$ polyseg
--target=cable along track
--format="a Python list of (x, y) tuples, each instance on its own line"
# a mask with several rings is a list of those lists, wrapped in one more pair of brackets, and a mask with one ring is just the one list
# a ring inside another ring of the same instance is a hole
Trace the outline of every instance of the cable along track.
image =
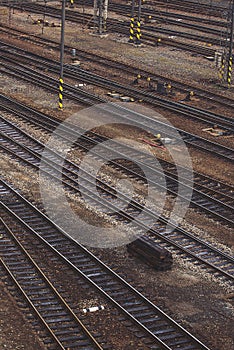
[[(112, 145), (106, 146), (104, 143), (98, 153), (90, 149), (91, 146), (98, 144), (106, 139), (95, 133), (91, 134), (90, 137), (86, 136), (79, 129), (79, 134), (83, 135), (81, 139), (76, 144), (80, 149), (92, 155), (93, 159), (98, 159), (107, 163), (113, 168), (125, 175), (132, 177), (140, 183), (145, 183), (145, 176), (139, 173), (138, 166), (146, 168), (151, 172), (153, 171), (157, 181), (148, 178), (148, 182), (155, 190), (160, 189), (164, 190), (174, 197), (180, 196), (186, 203), (186, 188), (189, 189), (194, 184), (190, 178), (191, 174), (187, 169), (183, 168), (183, 179), (178, 182), (176, 166), (165, 161), (161, 161), (161, 165), (163, 166), (166, 183), (166, 188), (163, 188), (158, 179), (163, 175), (154, 167), (155, 158), (146, 153), (135, 150), (135, 149), (112, 140)], [(232, 196), (233, 188), (224, 184), (216, 183), (216, 188), (211, 188), (215, 185), (215, 181), (200, 174), (196, 174), (196, 178), (197, 182), (192, 190), (193, 194), (189, 205), (196, 208), (203, 212), (205, 211), (208, 216), (215, 217), (222, 222), (232, 226), (234, 225), (233, 219), (233, 206), (234, 196)], [(30, 154), (26, 153), (33, 151), (33, 155), (40, 158), (44, 148), (44, 145), (35, 140), (15, 125), (0, 116), (1, 123), (0, 130), (1, 130), (2, 146), (7, 151), (20, 156), (25, 146), (25, 159), (30, 158)], [(106, 157), (107, 152), (112, 155), (112, 159), (125, 159), (126, 154), (138, 164), (137, 168), (133, 163), (128, 161), (119, 163), (118, 161), (110, 161)], [(74, 165), (69, 165), (69, 169), (78, 176), (78, 166)], [(67, 126), (67, 134), (74, 137), (75, 130)], [(184, 197), (178, 194), (179, 183), (183, 186)], [(70, 140), (64, 136), (63, 141)], [(30, 121), (32, 125), (32, 118)]]
[[(141, 129), (145, 127), (154, 133), (156, 131), (168, 137), (174, 134), (174, 127), (155, 119), (147, 117), (135, 112), (134, 120), (128, 118), (126, 114), (130, 111), (125, 107), (121, 107), (113, 103), (110, 104), (113, 106), (113, 112), (116, 111), (114, 116), (119, 118), (119, 121), (128, 122), (138, 125)], [(193, 134), (177, 128), (177, 130), (185, 143), (206, 152), (209, 152), (225, 159), (226, 160), (234, 160), (234, 151), (230, 148), (208, 140)], [(53, 91), (58, 91), (55, 87), (57, 82), (55, 79), (33, 70), (25, 66), (24, 68), (18, 68), (23, 65), (18, 64), (17, 68), (12, 67), (8, 68), (7, 64), (5, 69), (10, 70), (10, 74), (21, 79), (38, 84), (40, 86), (44, 87)], [(64, 95), (72, 99), (85, 104), (92, 105), (99, 103), (104, 103), (108, 101), (79, 89), (73, 87), (67, 84), (64, 84)], [(119, 84), (112, 82), (100, 77), (97, 79), (85, 71), (86, 79), (83, 74), (79, 71), (79, 78), (81, 78), (85, 81), (109, 89), (117, 89), (130, 95), (133, 95), (129, 90), (130, 88), (124, 87)], [(141, 91), (131, 88), (135, 96), (153, 105), (158, 105), (158, 102), (155, 103), (155, 97)], [(5, 99), (5, 107), (1, 102), (1, 104), (6, 110), (7, 98), (1, 94), (0, 99)], [(171, 108), (174, 112), (185, 113), (178, 110), (171, 106)], [(71, 74), (70, 72), (72, 78), (74, 78), (75, 72)], [(1, 70), (5, 73), (6, 73), (6, 70)], [(186, 109), (190, 108), (188, 105)], [(122, 110), (125, 113), (121, 113)], [(9, 104), (10, 99), (8, 99)]]
[(53, 348), (56, 344), (56, 349), (64, 349), (73, 348), (89, 350), (96, 349), (104, 349), (94, 338), (79, 318), (75, 314), (54, 286), (25, 249), (17, 238), (2, 219), (0, 219), (0, 232), (1, 236), (0, 255), (0, 263), (3, 267), (5, 272), (10, 278), (16, 286), (27, 303), (44, 327), (49, 335), (50, 340), (46, 337), (47, 346)]
[[(141, 75), (145, 79), (150, 76), (152, 81), (155, 82), (159, 80), (162, 81), (166, 81), (170, 82), (172, 86), (181, 91), (188, 94), (188, 91), (194, 91), (196, 95), (206, 98), (212, 101), (216, 101), (221, 104), (227, 107), (234, 107), (234, 100), (232, 99), (210, 91), (204, 90), (196, 86), (189, 85), (180, 81), (174, 80), (170, 77), (170, 78), (157, 74), (153, 73), (149, 71), (138, 68), (132, 67), (120, 62), (115, 61), (110, 58), (104, 57), (88, 51), (82, 50), (76, 47), (75, 47), (78, 57), (82, 60), (86, 60), (94, 62), (99, 65), (106, 66), (123, 71), (136, 77), (136, 72)], [(25, 32), (21, 30), (5, 26), (1, 23), (0, 26), (1, 30), (9, 35), (18, 37), (21, 33), (21, 39), (34, 43), (34, 44), (43, 46), (46, 45), (55, 50), (59, 50), (59, 43), (50, 39), (42, 37)], [(1, 51), (5, 46), (9, 48), (13, 46), (2, 41)], [(70, 53), (73, 47), (65, 46), (65, 52)], [(24, 49), (16, 48), (20, 51), (26, 53)]]
[[(232, 282), (234, 271), (234, 258), (230, 256), (182, 229), (174, 227), (174, 231), (168, 230), (167, 225), (168, 223), (166, 219), (162, 217), (158, 218), (151, 210), (147, 209), (145, 216), (150, 221), (154, 218), (155, 223), (149, 231), (150, 236), (158, 243), (164, 247), (192, 261), (200, 264), (207, 268), (211, 273), (215, 270), (215, 274), (225, 280)], [(102, 213), (103, 209), (112, 208), (116, 214), (112, 214), (112, 218), (128, 224), (134, 232), (143, 233), (149, 228), (135, 217), (143, 208), (141, 204), (132, 199), (128, 208), (123, 211), (119, 212), (119, 207), (114, 205), (111, 201), (115, 189), (108, 185), (108, 186), (99, 179), (97, 185), (104, 195), (100, 203), (100, 198), (93, 193), (92, 184), (93, 179), (91, 174), (85, 173), (82, 178), (82, 193), (88, 196), (90, 203)], [(66, 161), (64, 165), (63, 178), (63, 182), (67, 190), (73, 193), (79, 193), (80, 189), (77, 185), (77, 178), (79, 176), (79, 168), (71, 162)], [(28, 147), (18, 149), (19, 155), (18, 156), (21, 160), (26, 162), (30, 165), (38, 168), (40, 164), (40, 149), (44, 147), (38, 143), (35, 150), (31, 139), (28, 145), (32, 150), (30, 151)], [(61, 162), (61, 156), (48, 150), (48, 157), (42, 171), (59, 182), (58, 171), (56, 165)], [(121, 199), (125, 204), (129, 205), (129, 198), (123, 193), (121, 193)], [(13, 146), (14, 150), (13, 154), (17, 153), (18, 144), (15, 142)], [(7, 151), (7, 146), (2, 150)], [(9, 140), (5, 140), (9, 145)], [(135, 223), (130, 221), (135, 219)], [(170, 223), (171, 227), (173, 227), (173, 223)], [(60, 221), (59, 226), (63, 223)]]
[(8, 185), (2, 181), (0, 183), (0, 193), (3, 198), (2, 206), (3, 210), (9, 213), (34, 234), (36, 234), (43, 239), (44, 244), (50, 245), (51, 249), (58, 254), (88, 282), (92, 284), (106, 298), (117, 306), (127, 319), (131, 320), (139, 330), (138, 335), (142, 338), (148, 338), (162, 349), (175, 350), (179, 348), (183, 350), (189, 349), (194, 350), (209, 349), (173, 320), (114, 272), (105, 265), (86, 249), (72, 240), (65, 237), (65, 233), (57, 227), (37, 209), (16, 192)]

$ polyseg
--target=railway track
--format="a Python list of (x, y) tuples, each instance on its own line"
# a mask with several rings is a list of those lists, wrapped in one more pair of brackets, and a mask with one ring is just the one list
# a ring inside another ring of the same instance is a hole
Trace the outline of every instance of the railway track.
[[(133, 97), (137, 100), (141, 100), (154, 106), (161, 107), (186, 115), (188, 114), (206, 122), (213, 117), (211, 125), (219, 118), (220, 121), (222, 117), (196, 108), (171, 101), (163, 100), (149, 92), (145, 92), (130, 86), (125, 86), (97, 75), (90, 73), (79, 68), (75, 68), (71, 65), (65, 65), (64, 70), (64, 74), (72, 79), (76, 78), (81, 81), (107, 89), (115, 90), (119, 92)], [(33, 82), (52, 91), (56, 91), (56, 80), (47, 75), (38, 72), (34, 69), (30, 69), (27, 65), (18, 64), (15, 67), (15, 59), (11, 58), (3, 57), (0, 59), (7, 62), (2, 64), (5, 68), (0, 71), (28, 81)], [(186, 144), (197, 148), (206, 152), (208, 151), (227, 160), (232, 160), (234, 156), (232, 149), (190, 133), (177, 129)], [(98, 97), (83, 90), (72, 87), (64, 83), (64, 94), (70, 98), (82, 103), (90, 105), (103, 102), (108, 102), (105, 99)], [(140, 128), (145, 127), (153, 132), (160, 130), (161, 134), (170, 137), (173, 133), (172, 127), (155, 119), (145, 117), (141, 115), (137, 114), (136, 118), (134, 122), (139, 124)], [(48, 64), (52, 64), (50, 71), (57, 73), (58, 69), (58, 63), (45, 59), (37, 58), (39, 67), (49, 69)], [(227, 122), (229, 125), (228, 130), (233, 131), (233, 119), (225, 117), (222, 123), (222, 128)], [(120, 120), (131, 121), (125, 116), (119, 115)], [(10, 68), (8, 63), (11, 62)]]
[[(187, 22), (206, 24), (206, 26), (210, 25), (211, 26), (225, 28), (225, 21), (218, 19), (211, 19), (209, 15), (205, 14), (205, 16), (201, 17), (197, 16), (199, 15), (194, 16), (190, 16), (187, 9), (184, 11), (185, 13), (172, 12), (170, 8), (168, 11), (164, 11), (157, 7), (153, 10), (150, 6), (144, 5), (141, 10), (142, 10), (142, 17), (147, 20), (147, 16), (151, 16), (151, 19), (157, 21), (157, 23), (163, 22), (163, 23), (167, 24), (183, 25), (192, 24)], [(126, 16), (126, 13), (131, 14), (131, 10), (130, 6), (123, 3), (119, 3), (113, 2), (109, 4), (109, 10), (122, 14), (124, 13)], [(92, 6), (92, 1), (86, 0), (85, 4)], [(139, 8), (135, 5), (135, 12), (136, 14)], [(75, 0), (75, 4), (80, 5)], [(201, 15), (201, 13), (198, 14)]]
[(86, 249), (73, 240), (67, 238), (62, 230), (58, 229), (53, 223), (5, 182), (1, 181), (0, 186), (0, 193), (3, 198), (2, 205), (4, 218), (4, 212), (9, 214), (34, 235), (38, 237), (45, 244), (56, 254), (88, 283), (94, 287), (103, 297), (115, 305), (121, 312), (126, 320), (130, 320), (133, 325), (131, 329), (137, 333), (137, 337), (147, 341), (151, 349), (153, 345), (158, 346), (162, 349), (172, 350), (177, 349), (185, 350), (189, 349), (193, 350), (209, 349), (204, 344), (199, 341), (172, 319), (113, 271), (109, 268)]
[[(157, 45), (159, 36), (161, 39), (161, 43), (167, 45), (173, 46), (207, 56), (214, 56), (214, 50), (200, 45), (195, 44), (187, 43), (166, 37), (161, 37), (161, 34), (169, 35), (173, 35), (185, 37), (191, 39), (191, 35), (180, 32), (174, 31), (170, 31), (158, 28), (151, 27), (147, 29), (147, 26), (145, 26), (144, 39), (141, 41), (146, 44)], [(85, 20), (87, 24), (91, 23), (92, 15), (86, 14), (81, 14), (76, 11), (70, 10), (66, 10), (66, 17), (69, 21), (83, 25)], [(118, 33), (128, 35), (129, 29), (129, 24), (127, 20), (126, 23), (109, 18), (108, 22), (111, 29)], [(27, 3), (22, 6), (18, 5), (14, 6), (14, 8), (29, 12), (40, 14), (44, 14), (45, 10), (44, 6), (37, 4), (30, 3), (30, 4)], [(205, 36), (202, 36), (194, 34), (192, 39), (198, 41), (213, 43), (213, 44), (220, 45), (220, 39), (217, 39)], [(50, 6), (46, 6), (46, 15), (50, 16), (54, 18), (60, 19), (61, 14), (60, 9)]]
[[(232, 218), (234, 197), (232, 194), (234, 191), (232, 187), (213, 180), (200, 174), (195, 174), (195, 184), (192, 191), (193, 183), (190, 178), (191, 174), (185, 169), (183, 169), (184, 179), (182, 178), (184, 191), (187, 189), (193, 193), (190, 203), (191, 206), (210, 216), (218, 219), (229, 225), (234, 225)], [(25, 144), (27, 151), (25, 157), (30, 159), (32, 153), (28, 150), (34, 150), (33, 153), (38, 156), (40, 161), (40, 156), (43, 152), (44, 146), (39, 143), (10, 122), (1, 117), (1, 127), (2, 147), (7, 151), (11, 150), (22, 158), (22, 154)], [(128, 156), (139, 164), (150, 172), (153, 168), (157, 179), (161, 176), (160, 172), (155, 169), (153, 165), (155, 161), (154, 157), (138, 151), (126, 145), (119, 144), (118, 142), (112, 141), (112, 147), (107, 147), (103, 146), (103, 152), (96, 153), (92, 151), (94, 159), (99, 158), (101, 162), (108, 162), (104, 154), (112, 153), (112, 159), (124, 159), (126, 151)], [(161, 189), (166, 191), (176, 198), (178, 189), (177, 170), (174, 165), (166, 161), (162, 161), (167, 187)], [(124, 174), (132, 176), (140, 182), (145, 182), (145, 178), (137, 170), (133, 163), (126, 162), (122, 164), (114, 161), (112, 161), (112, 167), (123, 172)], [(90, 146), (106, 140), (93, 132), (91, 136), (83, 136), (81, 141), (77, 145), (83, 151), (90, 152)], [(44, 123), (42, 131), (52, 131), (56, 124), (58, 125), (59, 122), (46, 123), (46, 116), (44, 116)], [(151, 185), (156, 189), (161, 187), (158, 182), (151, 181)], [(67, 127), (67, 133), (75, 136), (71, 128)], [(76, 166), (73, 171), (78, 175), (79, 170)], [(35, 123), (33, 127), (37, 127), (41, 124)], [(32, 125), (32, 115), (29, 121)], [(181, 198), (186, 202), (186, 197)], [(15, 147), (20, 149), (16, 152)], [(152, 163), (152, 168), (148, 166)], [(71, 178), (73, 174), (69, 174)], [(38, 148), (41, 151), (38, 153)], [(137, 202), (134, 206), (137, 207)], [(81, 130), (79, 132), (83, 134)], [(28, 147), (28, 141), (30, 146)]]
[[(222, 39), (222, 35), (225, 36), (227, 29), (227, 21), (213, 20), (203, 17), (202, 18), (197, 16), (195, 17), (182, 14), (166, 12), (160, 11), (159, 9), (151, 10), (142, 6), (141, 15), (144, 22), (143, 25), (143, 30), (165, 34), (173, 36), (179, 36), (190, 39), (199, 40), (203, 42), (207, 42), (219, 45), (224, 44), (224, 42)], [(113, 11), (125, 17), (127, 13), (129, 18), (131, 17), (131, 6), (129, 5), (113, 3), (109, 3), (109, 11)], [(207, 38), (207, 35), (203, 36), (191, 33), (187, 33), (160, 27), (159, 28), (159, 24), (168, 25), (172, 25), (178, 27), (187, 28), (194, 31), (195, 33), (200, 32), (207, 34), (208, 33), (213, 35), (213, 37)], [(93, 7), (92, 1), (86, 1), (85, 5), (89, 5), (89, 7)], [(138, 6), (135, 6), (135, 15), (138, 11)], [(147, 16), (150, 16), (150, 20), (147, 21)], [(152, 22), (152, 25), (148, 24)]]
[[(162, 340), (164, 344), (165, 342), (167, 347), (162, 347), (169, 349), (173, 348), (177, 349), (177, 346), (180, 346), (181, 349), (181, 343), (180, 339), (178, 341), (178, 337), (180, 338), (174, 331), (173, 332), (174, 328), (166, 328), (167, 326), (168, 327), (168, 325), (164, 327), (164, 321), (162, 321), (163, 323), (163, 333), (165, 338), (159, 339)], [(140, 310), (139, 311), (138, 304), (137, 305), (138, 310), (134, 310), (133, 314), (139, 321), (138, 317), (141, 317), (136, 313), (138, 312), (139, 314), (143, 312), (143, 315), (145, 311), (147, 315), (146, 318), (149, 315), (148, 310), (145, 309), (140, 306)], [(221, 266), (224, 267), (224, 270), (227, 269), (229, 275), (229, 271), (233, 271), (231, 267), (231, 263), (227, 263)], [(186, 344), (185, 345), (185, 349), (188, 345), (190, 349), (191, 347), (191, 343), (185, 337), (185, 340), (181, 342)], [(215, 263), (217, 266), (220, 265), (220, 261), (217, 254), (212, 258), (216, 260)], [(166, 342), (169, 339), (165, 337), (169, 334), (169, 338), (172, 339), (173, 337), (173, 341), (172, 346), (169, 342), (169, 347)], [(163, 345), (162, 344), (158, 342), (158, 338), (157, 340), (154, 339), (152, 335), (150, 335), (152, 343), (153, 344), (154, 344), (154, 340), (157, 344)], [(145, 336), (143, 332), (144, 330), (142, 326), (140, 326), (141, 331), (140, 336), (143, 337)], [(185, 240), (182, 237), (177, 235), (177, 239), (181, 240)], [(200, 251), (201, 256), (204, 254), (208, 254), (206, 250), (206, 252), (202, 251)], [(195, 348), (201, 349), (201, 346), (196, 344)], [(152, 236), (155, 237), (155, 233), (151, 232)], [(136, 327), (138, 327), (138, 323), (135, 322)], [(130, 306), (134, 307), (133, 302)], [(26, 160), (27, 159), (22, 159), (22, 162)], [(165, 332), (165, 328), (167, 330), (168, 333)], [(190, 242), (187, 241), (188, 246)], [(95, 272), (96, 274), (96, 270), (92, 270)], [(152, 319), (151, 317), (151, 322), (153, 323)], [(160, 322), (159, 324), (158, 322), (159, 326), (161, 326)], [(87, 349), (87, 346), (83, 348)], [(223, 262), (225, 260), (222, 260), (222, 264)], [(176, 330), (176, 331), (178, 335), (178, 331)], [(16, 142), (15, 145), (13, 146), (16, 146)], [(130, 300), (130, 296), (129, 299), (127, 300)], [(218, 272), (221, 273), (221, 271)], [(193, 344), (192, 347), (193, 349)]]
[(39, 321), (46, 330), (47, 336), (44, 340), (49, 347), (59, 349), (76, 348), (88, 350), (97, 349), (104, 349), (92, 335), (87, 328), (71, 309), (63, 297), (46, 276), (22, 245), (15, 235), (1, 218), (0, 223), (1, 244), (0, 249), (0, 261), (5, 273), (10, 279), (19, 291), (21, 295), (26, 301), (30, 308), (36, 316)]
[[(131, 75), (131, 79), (134, 79), (136, 77), (136, 73), (141, 75), (142, 79), (145, 80), (149, 77), (151, 78), (152, 82), (156, 83), (159, 81), (165, 82), (170, 82), (173, 88), (177, 89), (179, 91), (187, 94), (189, 90), (190, 91), (194, 91), (197, 96), (207, 99), (213, 102), (219, 103), (227, 108), (234, 107), (234, 101), (232, 98), (209, 91), (190, 85), (184, 83), (161, 75), (150, 72), (150, 71), (137, 68), (112, 60), (111, 59), (88, 51), (80, 50), (76, 46), (77, 57), (82, 60), (87, 61), (91, 61), (106, 68), (107, 66), (118, 71), (124, 72)], [(49, 48), (59, 51), (59, 43), (44, 37), (34, 35), (30, 35), (30, 34), (18, 29), (14, 29), (0, 24), (1, 31), (6, 34), (15, 37), (20, 37), (21, 40), (25, 41), (29, 41), (37, 45), (47, 46)], [(66, 46), (65, 49), (68, 55), (71, 51), (72, 47)], [(13, 46), (6, 43), (7, 42), (2, 42), (2, 47), (5, 46), (9, 48)], [(18, 48), (19, 52), (21, 50)]]
[[(151, 99), (151, 103), (157, 106), (166, 108), (170, 110), (177, 111), (185, 115), (189, 115), (190, 118), (207, 123), (210, 125), (216, 124), (227, 131), (234, 132), (234, 122), (233, 118), (224, 116), (178, 102), (172, 101), (158, 96), (157, 94), (143, 90), (143, 91), (130, 85), (129, 86), (125, 86), (114, 81), (89, 72), (85, 70), (70, 64), (65, 64), (64, 66), (67, 77), (70, 78), (74, 77), (78, 79), (107, 89), (113, 87), (116, 91), (121, 92), (134, 98), (137, 98), (137, 94), (142, 93), (142, 95), (138, 96), (148, 102), (147, 97)], [(19, 48), (18, 47), (0, 42), (2, 44), (0, 51), (2, 54), (1, 59), (10, 62), (8, 63), (14, 65), (14, 60), (16, 53), (19, 61), (16, 63), (22, 62), (23, 65), (28, 64), (28, 70), (32, 64), (39, 69), (44, 69), (52, 73), (57, 73), (59, 66), (58, 62)], [(234, 106), (234, 101), (229, 99), (229, 107)]]
[(227, 6), (221, 6), (219, 2), (219, 4), (208, 4), (201, 1), (199, 1), (199, 5), (198, 7), (198, 2), (194, 1), (184, 0), (183, 1), (175, 0), (168, 2), (168, 0), (164, 0), (158, 1), (150, 0), (152, 1), (147, 1), (147, 5), (157, 9), (159, 7), (158, 6), (166, 8), (167, 10), (171, 9), (180, 10), (185, 12), (200, 13), (198, 14), (203, 13), (210, 16), (219, 17), (223, 18), (223, 11), (227, 10)]
[[(175, 253), (179, 254), (192, 261), (196, 261), (207, 267), (209, 272), (214, 270), (222, 278), (232, 281), (233, 279), (234, 259), (231, 257), (182, 229), (175, 226), (175, 230), (172, 232), (167, 231), (167, 220), (162, 217), (158, 218), (152, 210), (146, 209), (145, 211), (148, 222), (154, 218), (155, 223), (149, 232), (156, 242)], [(77, 179), (79, 175), (79, 167), (73, 163), (66, 161), (63, 176), (63, 180), (64, 184), (69, 191), (77, 194), (81, 191), (86, 194), (92, 204), (102, 213), (103, 209), (112, 208), (116, 214), (112, 214), (111, 218), (121, 222), (126, 222), (132, 226), (133, 232), (143, 232), (148, 229), (145, 224), (136, 219), (134, 223), (130, 221), (134, 219), (136, 214), (143, 209), (142, 204), (131, 198), (131, 203), (128, 207), (129, 202), (129, 198), (121, 192), (121, 199), (127, 209), (119, 213), (119, 207), (112, 203), (113, 197), (115, 194), (115, 188), (99, 179), (98, 182), (98, 188), (104, 196), (104, 203), (94, 194), (92, 189), (93, 177), (90, 173), (85, 172), (82, 177), (82, 183), (81, 187), (77, 187)], [(34, 139), (27, 136), (27, 146), (23, 146), (1, 133), (2, 143), (2, 151), (10, 153), (25, 163), (39, 170), (41, 155), (44, 146)], [(53, 177), (55, 182), (59, 180), (59, 174), (56, 165), (61, 163), (61, 157), (53, 150), (46, 159), (46, 167), (42, 169), (45, 174)], [(14, 134), (18, 140), (25, 138), (25, 133), (21, 131), (21, 135), (17, 132), (17, 128), (14, 128)], [(8, 128), (11, 123), (6, 123)]]

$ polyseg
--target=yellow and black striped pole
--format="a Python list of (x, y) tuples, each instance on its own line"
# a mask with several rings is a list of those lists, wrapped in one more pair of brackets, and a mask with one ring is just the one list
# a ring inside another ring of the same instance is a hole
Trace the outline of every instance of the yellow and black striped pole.
[(74, 8), (74, 0), (70, 0), (70, 8)]
[(136, 44), (139, 45), (141, 44), (141, 1), (143, 0), (138, 0), (138, 16), (136, 30)]
[(224, 54), (221, 60), (221, 63), (219, 71), (219, 77), (222, 82), (224, 76), (225, 70), (225, 63)]
[(135, 0), (132, 0), (131, 14), (130, 23), (130, 28), (129, 30), (130, 34), (129, 38), (129, 42), (132, 43), (134, 42), (134, 20), (135, 4)]
[(63, 84), (64, 82), (62, 78), (60, 78), (59, 81), (59, 104), (58, 102), (59, 106), (59, 110), (62, 110), (63, 108)]
[(136, 44), (139, 45), (141, 44), (141, 25), (140, 20), (137, 20), (136, 35)]
[(131, 17), (130, 22), (130, 30), (129, 28), (130, 33), (129, 38), (129, 42), (132, 43), (134, 42), (134, 17)]
[(234, 32), (234, 0), (232, 0), (231, 15), (230, 25), (230, 29), (229, 48), (228, 59), (227, 76), (227, 82), (229, 88), (231, 85), (232, 68), (233, 60), (233, 50)]
[(229, 58), (229, 59), (227, 71), (227, 81), (229, 89), (231, 85), (232, 75), (232, 66), (233, 62), (232, 61), (232, 57)]
[(62, 7), (61, 26), (61, 34), (60, 53), (60, 69), (59, 88), (59, 101), (58, 105), (60, 111), (61, 110), (63, 109), (63, 82), (64, 84), (63, 75), (63, 70), (64, 52), (64, 43), (65, 25), (65, 10), (66, 0), (62, 0)]

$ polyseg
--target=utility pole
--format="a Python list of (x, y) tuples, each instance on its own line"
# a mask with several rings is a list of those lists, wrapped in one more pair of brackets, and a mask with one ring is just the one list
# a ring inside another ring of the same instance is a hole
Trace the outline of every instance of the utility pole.
[(47, 0), (44, 0), (45, 5), (44, 6), (43, 20), (42, 27), (42, 35), (44, 33), (44, 29), (45, 23), (46, 12)]
[(129, 42), (132, 43), (134, 42), (134, 14), (135, 4), (135, 0), (132, 0), (131, 15), (130, 24), (130, 28), (129, 30), (130, 34), (129, 38)]
[(108, 13), (108, 0), (94, 0), (93, 5), (94, 13), (93, 11), (94, 27), (100, 35), (101, 34), (106, 31), (106, 25)]
[(94, 12), (93, 16), (94, 20), (94, 27), (96, 28), (98, 24), (98, 18), (97, 20), (98, 16), (98, 0), (94, 0), (93, 9), (94, 7)]
[(99, 0), (99, 10), (98, 25), (98, 33), (101, 34), (102, 34), (103, 28), (103, 0)]
[(233, 49), (234, 29), (234, 0), (232, 0), (232, 4), (230, 16), (231, 16), (230, 27), (229, 47), (228, 58), (227, 78), (228, 87), (232, 86), (231, 85), (232, 75), (233, 55), (232, 53)]
[(64, 52), (64, 42), (65, 24), (65, 10), (66, 0), (62, 0), (62, 5), (61, 24), (61, 33), (60, 52), (60, 68), (59, 87), (59, 110), (62, 110), (63, 108), (63, 82), (64, 84), (63, 77), (63, 70)]
[(9, 7), (8, 20), (9, 26), (11, 26), (11, 21), (12, 17), (11, 10), (11, 5), (9, 2)]
[(140, 45), (141, 43), (141, 16), (142, 0), (138, 0), (138, 11), (136, 23), (136, 28), (134, 27), (135, 23), (134, 15), (135, 13), (135, 4), (136, 0), (132, 0), (131, 13), (130, 25), (129, 32), (129, 41), (130, 43), (134, 43), (134, 30), (135, 29), (135, 37), (136, 37), (135, 43), (136, 45)]
[(106, 30), (107, 25), (108, 9), (108, 0), (104, 0), (103, 13), (103, 26), (105, 32)]
[(136, 44), (139, 45), (141, 44), (141, 4), (142, 0), (138, 0), (138, 18), (137, 22), (136, 35)]

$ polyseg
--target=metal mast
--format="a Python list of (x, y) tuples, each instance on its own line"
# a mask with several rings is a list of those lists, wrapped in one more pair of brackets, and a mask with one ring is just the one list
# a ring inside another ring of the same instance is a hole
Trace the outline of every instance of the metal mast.
[(61, 33), (60, 52), (60, 68), (59, 87), (59, 109), (62, 110), (63, 108), (63, 82), (64, 84), (63, 77), (63, 70), (64, 52), (64, 42), (65, 24), (65, 10), (66, 0), (62, 0), (62, 6), (61, 25)]
[(230, 25), (229, 47), (228, 58), (227, 78), (228, 87), (230, 87), (231, 86), (232, 74), (233, 56), (232, 51), (233, 53), (233, 48), (234, 30), (234, 0), (232, 0), (232, 4), (230, 16), (231, 16)]

